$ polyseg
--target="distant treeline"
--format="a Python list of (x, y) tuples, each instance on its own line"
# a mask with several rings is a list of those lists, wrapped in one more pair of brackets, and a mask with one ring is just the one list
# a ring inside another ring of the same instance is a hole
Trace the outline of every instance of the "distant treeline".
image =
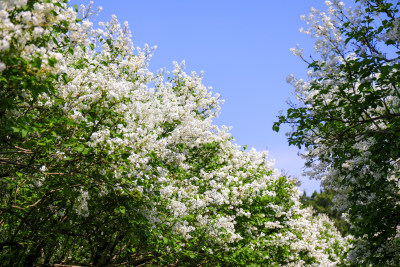
[(344, 235), (349, 235), (349, 225), (342, 216), (341, 212), (334, 209), (334, 206), (332, 200), (334, 196), (334, 192), (331, 190), (323, 190), (319, 192), (314, 191), (311, 196), (307, 196), (305, 191), (300, 199), (304, 206), (311, 206), (317, 214), (326, 214), (334, 223), (337, 229)]

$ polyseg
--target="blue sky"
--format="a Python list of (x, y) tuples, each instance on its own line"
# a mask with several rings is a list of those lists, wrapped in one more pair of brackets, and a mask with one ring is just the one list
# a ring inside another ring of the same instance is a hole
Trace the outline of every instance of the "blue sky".
[[(300, 20), (300, 15), (308, 13), (311, 7), (326, 10), (323, 0), (282, 0), (278, 1), (256, 0), (145, 0), (94, 0), (94, 6), (102, 6), (103, 10), (95, 20), (100, 21), (108, 21), (114, 13), (120, 22), (128, 21), (133, 34), (133, 41), (135, 46), (143, 47), (146, 43), (157, 48), (150, 63), (150, 70), (155, 72), (161, 68), (172, 69), (172, 61), (186, 61), (186, 72), (204, 70), (204, 85), (213, 87), (213, 93), (220, 93), (225, 102), (222, 107), (221, 116), (214, 122), (219, 125), (233, 126), (231, 132), (238, 144), (269, 151), (269, 158), (275, 158), (275, 168), (283, 169), (290, 175), (298, 177), (302, 183), (301, 189), (310, 194), (315, 190), (319, 190), (319, 181), (311, 180), (301, 175), (304, 162), (299, 158), (297, 148), (288, 146), (285, 133), (289, 128), (284, 128), (278, 133), (272, 131), (272, 125), (280, 111), (288, 108), (287, 99), (294, 99), (292, 86), (286, 83), (286, 78), (290, 73), (298, 77), (306, 77), (307, 65), (288, 50), (298, 44), (304, 49), (304, 55), (313, 54), (313, 39), (299, 32), (299, 27), (306, 27), (306, 23)], [(71, 4), (87, 4), (89, 1), (73, 0)]]

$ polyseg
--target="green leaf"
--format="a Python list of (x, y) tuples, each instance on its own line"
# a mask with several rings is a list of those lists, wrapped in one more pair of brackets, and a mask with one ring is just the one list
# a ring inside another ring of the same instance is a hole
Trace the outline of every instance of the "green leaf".
[(42, 59), (39, 57), (35, 57), (33, 61), (32, 66), (38, 68), (38, 69), (40, 68), (42, 63)]
[(84, 148), (82, 152), (83, 155), (87, 155), (90, 151), (90, 149), (88, 148)]
[(65, 84), (66, 84), (70, 81), (69, 80), (67, 73), (62, 73), (62, 78)]
[(80, 153), (81, 152), (85, 149), (85, 146), (81, 144), (75, 147), (74, 148), (75, 151)]
[(26, 136), (28, 132), (26, 129), (22, 129), (21, 132), (22, 137), (26, 137)]
[(21, 128), (13, 127), (10, 128), (16, 133), (20, 132), (21, 130)]
[(280, 126), (279, 128), (279, 123), (277, 122), (276, 121), (273, 125), (272, 129), (274, 130), (272, 131), (279, 132)]
[(54, 58), (50, 58), (49, 57), (48, 62), (51, 67), (54, 67), (57, 62), (58, 61)]
[(127, 213), (126, 212), (126, 208), (124, 206), (120, 206), (119, 211), (123, 214)]
[(57, 16), (58, 15), (56, 11), (55, 10), (51, 10), (50, 12), (53, 16)]

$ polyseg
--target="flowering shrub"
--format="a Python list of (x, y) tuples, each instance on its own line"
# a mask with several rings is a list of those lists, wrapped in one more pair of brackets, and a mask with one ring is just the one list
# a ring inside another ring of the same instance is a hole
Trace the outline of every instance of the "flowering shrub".
[[(323, 186), (336, 192), (336, 208), (346, 213), (351, 225), (351, 232), (355, 237), (354, 247), (349, 254), (349, 259), (354, 265), (377, 266), (398, 266), (400, 261), (400, 226), (399, 139), (400, 126), (399, 91), (399, 22), (398, 13), (399, 1), (362, 0), (354, 8), (346, 8), (342, 1), (325, 1), (328, 8), (326, 13), (313, 8), (307, 19), (310, 28), (301, 30), (316, 39), (315, 48), (318, 57), (309, 64), (309, 81), (288, 77), (289, 82), (294, 85), (300, 105), (289, 108), (286, 116), (281, 116), (273, 128), (278, 131), (281, 123), (291, 123), (294, 127), (289, 136), (289, 144), (305, 147), (304, 157), (310, 170), (309, 175), (322, 180)], [(294, 53), (304, 59), (301, 50), (293, 49)]]
[(201, 75), (184, 73), (183, 64), (176, 63), (171, 73), (151, 74), (147, 68), (151, 53), (151, 48), (133, 48), (127, 22), (122, 27), (115, 17), (96, 30), (89, 19), (94, 9), (81, 7), (80, 15), (64, 1), (10, 1), (1, 1), (0, 100), (1, 129), (0, 210), (0, 261), (5, 265), (23, 266), (61, 264), (78, 264), (98, 266), (179, 265), (231, 266), (248, 265), (334, 265), (340, 262), (349, 245), (348, 239), (343, 238), (325, 216), (313, 217), (310, 209), (301, 209), (297, 189), (294, 183), (274, 169), (271, 163), (266, 163), (266, 152), (246, 151), (233, 143), (227, 128), (214, 126), (211, 121), (218, 113), (221, 100), (201, 83)]

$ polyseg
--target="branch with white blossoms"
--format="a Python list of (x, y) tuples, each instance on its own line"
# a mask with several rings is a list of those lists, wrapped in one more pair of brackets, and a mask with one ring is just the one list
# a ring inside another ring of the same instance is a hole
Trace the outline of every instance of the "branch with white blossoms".
[(346, 212), (356, 239), (354, 247), (349, 256), (353, 265), (396, 265), (400, 258), (400, 248), (398, 240), (400, 191), (398, 180), (399, 172), (398, 133), (400, 129), (399, 88), (398, 64), (400, 59), (398, 53), (400, 47), (395, 35), (398, 29), (398, 1), (371, 1), (357, 1), (357, 6), (346, 8), (342, 1), (325, 1), (328, 8), (326, 13), (312, 8), (307, 20), (309, 28), (302, 31), (315, 39), (315, 52), (318, 56), (309, 65), (309, 80), (297, 79), (291, 76), (287, 80), (294, 86), (298, 105), (292, 104), (285, 116), (280, 116), (279, 121), (274, 124), (274, 130), (278, 131), (281, 123), (290, 123), (293, 127), (293, 131), (289, 133), (289, 144), (306, 148), (303, 156), (309, 169), (307, 175), (322, 180), (323, 186), (336, 192), (335, 202), (336, 208)]

